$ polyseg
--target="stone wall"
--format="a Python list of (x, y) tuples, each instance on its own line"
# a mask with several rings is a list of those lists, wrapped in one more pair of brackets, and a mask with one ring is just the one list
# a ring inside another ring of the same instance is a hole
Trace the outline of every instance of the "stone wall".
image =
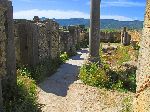
[(140, 41), (140, 39), (142, 35), (141, 31), (134, 30), (130, 31), (130, 29), (128, 32), (130, 36), (131, 34), (131, 42), (135, 42), (139, 43)]
[(18, 52), (15, 54), (19, 55), (16, 57), (21, 60), (19, 60), (17, 61), (24, 65), (34, 66), (35, 65), (39, 62), (38, 51), (39, 53), (38, 48), (38, 43), (39, 33), (38, 31), (39, 27), (35, 24), (31, 23), (27, 21), (23, 22), (20, 23), (16, 25), (17, 27), (18, 28), (14, 28), (18, 31), (18, 35), (15, 40), (16, 40), (20, 41), (15, 43), (20, 44), (15, 46), (18, 47), (16, 52)]
[(46, 23), (47, 28), (46, 26), (47, 30), (47, 37), (49, 38), (49, 42), (50, 56), (53, 60), (54, 59), (58, 57), (60, 52), (59, 49), (59, 24), (56, 22), (52, 20), (47, 20)]
[(101, 42), (119, 42), (117, 43), (121, 42), (121, 32), (100, 32), (100, 38)]
[(137, 76), (136, 84), (137, 82), (137, 87), (136, 98), (134, 104), (135, 102), (134, 106), (135, 105), (134, 111), (137, 112), (150, 112), (150, 0), (147, 0), (147, 6), (146, 11), (144, 24), (143, 31), (140, 44), (140, 48), (138, 64), (138, 68), (136, 78)]
[[(13, 29), (13, 11), (12, 2), (7, 0), (0, 0), (0, 107), (2, 107), (2, 90), (3, 92), (7, 89), (9, 89), (8, 93), (10, 93), (10, 98), (12, 94), (12, 91), (14, 91), (14, 87), (16, 84), (16, 67), (15, 50), (14, 44)], [(1, 79), (2, 81), (2, 87), (1, 84)]]
[(49, 38), (47, 36), (47, 28), (46, 24), (42, 23), (37, 23), (38, 29), (38, 39), (37, 37), (38, 41), (38, 53), (39, 61), (41, 61), (46, 58), (50, 56), (49, 43)]
[(15, 28), (14, 32), (15, 36), (15, 42), (16, 52), (17, 62), (22, 64), (25, 65), (33, 66), (37, 64), (46, 58), (50, 57), (53, 59), (57, 58), (60, 52), (59, 51), (59, 25), (55, 22), (51, 20), (44, 21), (38, 22), (35, 23), (34, 21), (22, 20), (15, 20)]

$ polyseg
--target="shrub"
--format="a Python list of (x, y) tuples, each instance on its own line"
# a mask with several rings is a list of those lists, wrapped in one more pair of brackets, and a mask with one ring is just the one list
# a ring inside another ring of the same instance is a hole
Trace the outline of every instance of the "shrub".
[(136, 74), (136, 70), (135, 68), (131, 68), (126, 70), (122, 70), (120, 69), (117, 71), (111, 70), (107, 64), (103, 64), (103, 67), (99, 67), (96, 63), (91, 63), (93, 64), (84, 65), (81, 67), (79, 77), (84, 83), (89, 85), (91, 86), (109, 89), (117, 90), (123, 92), (129, 91), (134, 92), (136, 91)]
[(67, 61), (66, 60), (70, 59), (69, 58), (68, 54), (65, 52), (61, 54), (60, 55), (60, 59), (63, 63)]
[(100, 87), (104, 87), (108, 81), (109, 80), (107, 75), (106, 74), (105, 70), (99, 67), (98, 64), (94, 63), (87, 65), (83, 65), (83, 67), (81, 67), (80, 72), (79, 78), (86, 84), (93, 86)]
[(38, 112), (42, 111), (40, 109), (40, 104), (37, 103), (37, 88), (36, 84), (34, 80), (28, 77), (29, 75), (30, 77), (30, 74), (27, 69), (23, 69), (25, 70), (17, 70), (17, 84), (16, 93), (13, 99), (6, 99), (4, 100), (4, 104), (6, 108), (6, 112)]
[(53, 59), (53, 60), (49, 58), (47, 58), (34, 67), (33, 68), (29, 68), (31, 71), (31, 77), (35, 80), (37, 81), (35, 82), (39, 82), (43, 80), (48, 76), (49, 76), (55, 72), (61, 64), (62, 62), (63, 61), (59, 58)]

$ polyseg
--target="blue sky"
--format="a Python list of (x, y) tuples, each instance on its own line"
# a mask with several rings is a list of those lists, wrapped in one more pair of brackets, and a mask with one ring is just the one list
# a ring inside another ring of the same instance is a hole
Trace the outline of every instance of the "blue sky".
[[(36, 15), (40, 17), (55, 18), (59, 19), (62, 18), (62, 19), (67, 18), (88, 18), (90, 17), (89, 12), (90, 14), (90, 0), (13, 0), (14, 12), (14, 18), (17, 19), (24, 19), (22, 18), (28, 19), (32, 19), (34, 15)], [(143, 20), (144, 16), (145, 8), (146, 4), (146, 0), (101, 0), (101, 18), (104, 19), (114, 19), (123, 21), (138, 20)]]

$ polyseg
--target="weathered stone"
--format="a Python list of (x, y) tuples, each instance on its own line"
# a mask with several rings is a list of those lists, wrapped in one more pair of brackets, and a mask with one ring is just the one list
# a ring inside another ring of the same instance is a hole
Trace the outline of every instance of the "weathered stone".
[(76, 52), (76, 47), (78, 38), (77, 35), (77, 31), (76, 26), (69, 26), (68, 29), (70, 33), (70, 35), (72, 39), (72, 52)]
[(71, 48), (72, 48), (72, 42), (73, 44), (72, 39), (70, 35), (69, 31), (62, 31), (64, 32), (60, 32), (60, 46), (59, 47), (61, 52), (65, 52), (69, 53)]
[(20, 49), (19, 47), (20, 51), (20, 60), (21, 64), (26, 65), (32, 66), (36, 65), (39, 61), (38, 52), (38, 41), (39, 35), (38, 30), (38, 26), (32, 23), (26, 22), (24, 23), (22, 23), (18, 24), (18, 36), (20, 40)]
[(125, 26), (121, 35), (121, 43), (124, 45), (130, 45), (131, 39), (131, 35), (128, 34), (127, 29)]
[(40, 20), (41, 19), (37, 16), (34, 16), (33, 21), (38, 23)]
[[(13, 29), (13, 11), (12, 2), (7, 0), (0, 0), (0, 107), (2, 107), (2, 92), (9, 88), (9, 94), (13, 96), (14, 87), (16, 86), (16, 67), (15, 50), (14, 44)], [(1, 82), (2, 79), (2, 84)]]
[(102, 0), (91, 0), (91, 13), (90, 28), (90, 49), (89, 47), (90, 52), (90, 56), (91, 60), (99, 61), (100, 56), (99, 55), (100, 39), (100, 1)]
[(48, 20), (46, 21), (47, 31), (47, 36), (49, 39), (49, 44), (50, 56), (53, 60), (54, 59), (58, 57), (60, 52), (59, 51), (59, 24), (54, 21), (50, 20)]
[(2, 85), (1, 80), (2, 80), (0, 76), (0, 112), (3, 106), (3, 102), (2, 91)]
[(136, 78), (137, 79), (136, 81), (137, 87), (136, 92), (137, 90), (136, 94), (137, 94), (134, 104), (135, 102), (134, 106), (135, 104), (134, 112), (150, 112), (150, 0), (147, 0), (147, 2), (145, 18), (143, 30), (143, 32), (140, 44), (140, 49), (139, 53), (138, 66)]
[(113, 42), (111, 43), (117, 42), (119, 42), (117, 43), (121, 42), (121, 32), (100, 32), (100, 41), (103, 42), (107, 42), (105, 43), (109, 42)]
[(46, 58), (50, 56), (49, 43), (49, 38), (47, 36), (47, 28), (46, 24), (42, 23), (37, 24), (38, 26), (38, 31), (39, 35), (38, 38), (39, 36), (38, 41), (38, 52), (39, 54), (38, 53), (39, 57), (40, 62), (41, 61)]

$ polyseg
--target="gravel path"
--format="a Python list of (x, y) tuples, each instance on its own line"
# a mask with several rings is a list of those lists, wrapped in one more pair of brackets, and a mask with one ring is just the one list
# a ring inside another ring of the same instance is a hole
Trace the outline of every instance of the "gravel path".
[(124, 98), (129, 97), (129, 95), (128, 94), (120, 93), (113, 91), (108, 91), (104, 89), (99, 89), (85, 85), (79, 80), (78, 81), (79, 68), (85, 63), (85, 59), (87, 59), (88, 55), (88, 50), (84, 49), (80, 51), (79, 50), (78, 55), (77, 55), (73, 57), (60, 67), (56, 73), (50, 77), (40, 84), (38, 89), (39, 91), (39, 96), (38, 94), (39, 99), (39, 103), (44, 104), (44, 106), (42, 109), (43, 112), (120, 112), (122, 109), (122, 102)]

